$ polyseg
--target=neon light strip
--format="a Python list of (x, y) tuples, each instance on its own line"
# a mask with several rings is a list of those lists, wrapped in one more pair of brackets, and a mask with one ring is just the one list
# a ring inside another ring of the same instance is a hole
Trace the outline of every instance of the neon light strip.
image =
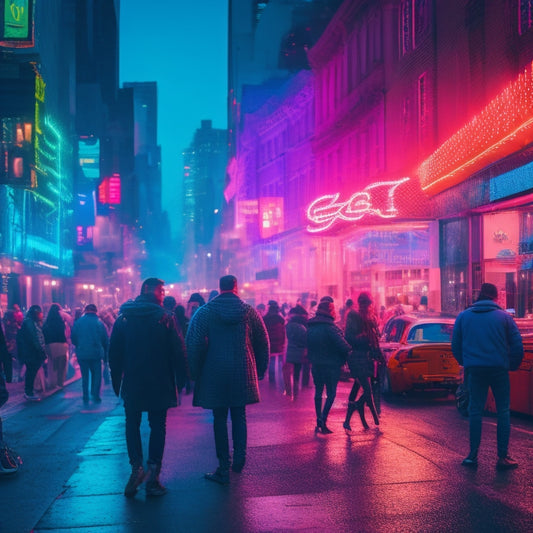
[(518, 150), (533, 140), (533, 61), (527, 68), (477, 115), (445, 142), (427, 159), (421, 164), (418, 170), (422, 190), (435, 194), (466, 179), (472, 174), (493, 162)]
[(521, 131), (529, 130), (533, 123), (533, 117), (521, 125), (512, 132), (502, 139), (460, 166), (451, 172), (439, 178), (427, 185), (421, 187), (424, 191), (435, 186), (436, 184), (455, 176), (463, 171), (468, 170), (468, 167), (472, 166), (477, 162), (482, 161), (484, 166), (486, 161), (483, 161), (488, 154), (496, 150), (504, 145)]

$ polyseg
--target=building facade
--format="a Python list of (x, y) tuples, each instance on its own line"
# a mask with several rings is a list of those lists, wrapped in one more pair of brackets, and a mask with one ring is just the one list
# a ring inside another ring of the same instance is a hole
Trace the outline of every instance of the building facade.
[[(250, 285), (256, 283), (254, 272), (277, 274), (279, 283), (268, 286), (269, 293), (330, 294), (339, 302), (364, 290), (371, 290), (378, 305), (389, 306), (396, 303), (456, 313), (475, 300), (482, 281), (495, 282), (503, 296), (500, 303), (520, 317), (532, 315), (532, 237), (531, 212), (533, 185), (530, 163), (532, 137), (529, 130), (532, 39), (530, 1), (502, 0), (491, 2), (397, 1), (344, 1), (317, 42), (308, 52), (313, 99), (312, 125), (304, 142), (310, 143), (312, 156), (301, 187), (297, 186), (299, 171), (291, 166), (283, 129), (297, 113), (290, 92), (279, 91), (264, 107), (246, 114), (238, 144), (242, 156), (235, 173), (244, 214), (258, 217), (259, 235), (248, 235), (253, 252), (240, 262), (254, 266), (243, 274)], [(313, 254), (300, 253), (302, 264), (315, 266), (306, 290), (278, 273), (290, 270), (292, 245), (283, 249), (282, 242), (303, 242)], [(300, 206), (301, 220), (286, 208), (266, 239), (260, 232), (263, 218), (258, 206), (273, 197), (284, 200), (279, 205), (296, 205), (305, 198), (306, 207)]]

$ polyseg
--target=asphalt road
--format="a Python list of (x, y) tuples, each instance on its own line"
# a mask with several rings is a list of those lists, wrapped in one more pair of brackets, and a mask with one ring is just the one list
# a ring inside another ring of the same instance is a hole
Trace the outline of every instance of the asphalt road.
[[(164, 497), (147, 499), (142, 491), (132, 500), (122, 494), (129, 472), (125, 443), (123, 407), (108, 388), (103, 391), (103, 403), (83, 408), (80, 382), (75, 382), (37, 404), (20, 402), (15, 393), (3, 412), (5, 439), (22, 455), (24, 463), (17, 475), (0, 477), (0, 533), (52, 532), (93, 533), (148, 532), (272, 532), (277, 531), (340, 532), (533, 532), (533, 419), (512, 417), (511, 453), (520, 463), (519, 470), (504, 472), (496, 471), (496, 426), (494, 417), (485, 417), (479, 469), (470, 472), (459, 464), (468, 451), (467, 438), (468, 422), (457, 413), (451, 396), (433, 393), (421, 393), (384, 402), (380, 429), (375, 429), (368, 414), (370, 430), (364, 431), (354, 414), (352, 434), (347, 435), (342, 428), (350, 384), (341, 382), (328, 424), (334, 433), (330, 435), (314, 435), (313, 390), (305, 389), (294, 403), (266, 383), (261, 381), (262, 403), (248, 407), (249, 451), (247, 466), (241, 475), (232, 473), (230, 486), (220, 486), (203, 479), (203, 473), (216, 468), (211, 413), (191, 406), (191, 395), (183, 397), (182, 406), (169, 412), (166, 451), (161, 479), (170, 491)], [(145, 446), (148, 427), (144, 420)]]

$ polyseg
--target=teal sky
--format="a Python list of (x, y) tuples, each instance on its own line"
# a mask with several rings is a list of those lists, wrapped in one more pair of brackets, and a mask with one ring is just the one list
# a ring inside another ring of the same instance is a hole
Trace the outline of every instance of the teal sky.
[(215, 128), (227, 128), (226, 102), (227, 94), (227, 0), (122, 0), (120, 10), (120, 83), (129, 82), (156, 81), (158, 86), (158, 141), (162, 150), (163, 208), (167, 210), (175, 233), (181, 209), (180, 189), (182, 160), (180, 152), (190, 144), (194, 133), (203, 119), (211, 119)]

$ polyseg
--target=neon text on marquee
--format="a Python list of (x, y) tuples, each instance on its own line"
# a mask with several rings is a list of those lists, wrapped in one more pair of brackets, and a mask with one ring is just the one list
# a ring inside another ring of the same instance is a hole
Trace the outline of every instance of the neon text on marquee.
[(405, 177), (398, 180), (371, 184), (361, 191), (355, 193), (345, 202), (338, 202), (340, 193), (325, 195), (314, 200), (307, 209), (307, 217), (311, 224), (306, 228), (310, 232), (319, 232), (327, 230), (337, 221), (357, 221), (368, 215), (377, 216), (383, 218), (395, 218), (398, 213), (394, 203), (395, 190), (411, 178)]

